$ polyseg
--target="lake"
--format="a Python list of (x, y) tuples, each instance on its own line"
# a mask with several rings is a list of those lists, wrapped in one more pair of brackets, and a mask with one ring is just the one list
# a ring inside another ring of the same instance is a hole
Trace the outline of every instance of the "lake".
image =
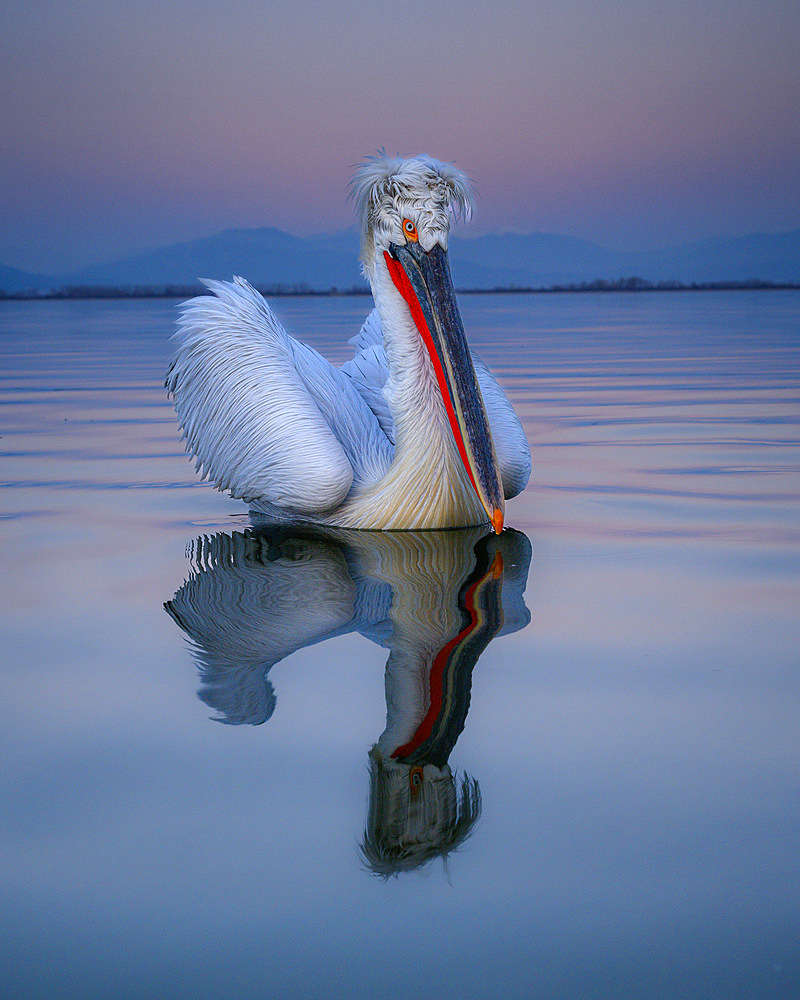
[[(329, 534), (251, 526), (245, 507), (197, 480), (162, 388), (176, 304), (168, 300), (0, 302), (3, 715), (0, 830), (3, 993), (9, 997), (408, 998), (795, 998), (800, 987), (800, 292), (736, 292), (461, 296), (466, 334), (503, 383), (524, 422), (533, 453), (533, 482), (507, 509), (505, 533)], [(370, 304), (366, 297), (279, 299), (273, 304), (289, 330), (340, 363)]]

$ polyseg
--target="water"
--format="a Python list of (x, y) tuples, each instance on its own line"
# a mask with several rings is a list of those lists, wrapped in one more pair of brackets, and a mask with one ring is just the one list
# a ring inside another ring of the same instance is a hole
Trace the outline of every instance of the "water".
[[(463, 297), (464, 327), (516, 401), (534, 451), (534, 483), (506, 512), (511, 531), (499, 540), (449, 536), (395, 540), (252, 532), (242, 506), (195, 481), (162, 388), (173, 302), (0, 302), (3, 598), (0, 947), (3, 990), (10, 997), (342, 997), (789, 998), (800, 992), (799, 455), (800, 294), (736, 293)], [(292, 331), (339, 361), (367, 308), (367, 299), (281, 299), (276, 307)], [(391, 853), (392, 830), (433, 829), (427, 854)], [(434, 685), (420, 665), (439, 658), (436, 712), (421, 726)], [(426, 794), (409, 799), (414, 780)]]

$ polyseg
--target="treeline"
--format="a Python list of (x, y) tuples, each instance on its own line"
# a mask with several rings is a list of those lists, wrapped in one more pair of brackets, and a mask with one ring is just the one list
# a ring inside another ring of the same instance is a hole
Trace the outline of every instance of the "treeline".
[(538, 294), (588, 292), (685, 291), (748, 290), (800, 290), (800, 282), (775, 282), (761, 279), (733, 280), (688, 283), (675, 280), (654, 282), (634, 276), (611, 280), (601, 279), (585, 282), (562, 284), (554, 284), (546, 287), (500, 286), (489, 289), (463, 289), (466, 294), (511, 293)]
[[(536, 294), (598, 292), (772, 290), (800, 290), (800, 282), (776, 282), (759, 279), (700, 282), (661, 281), (654, 282), (635, 276), (612, 280), (598, 279), (592, 281), (544, 286), (497, 286), (490, 288), (474, 288), (458, 289), (462, 294)], [(199, 295), (211, 294), (205, 286), (198, 284), (183, 285), (168, 284), (162, 285), (127, 286), (74, 285), (48, 291), (28, 290), (9, 292), (0, 289), (0, 300), (63, 299), (132, 299), (187, 298)], [(367, 285), (361, 285), (344, 288), (332, 287), (324, 290), (314, 289), (304, 283), (282, 284), (268, 286), (256, 285), (261, 294), (274, 297), (287, 296), (357, 296), (370, 294)]]

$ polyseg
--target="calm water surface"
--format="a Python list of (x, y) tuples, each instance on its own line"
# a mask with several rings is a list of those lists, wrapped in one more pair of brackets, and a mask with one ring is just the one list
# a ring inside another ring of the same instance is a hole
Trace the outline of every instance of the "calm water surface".
[[(174, 302), (0, 302), (0, 506), (3, 599), (0, 853), (1, 993), (15, 997), (324, 997), (793, 998), (800, 995), (800, 293), (730, 293), (463, 297), (462, 310), (470, 339), (505, 384), (525, 422), (534, 457), (534, 483), (506, 511), (512, 530), (495, 540), (478, 531), (399, 536), (253, 529), (242, 506), (195, 480), (162, 388)], [(276, 308), (291, 331), (340, 362), (369, 304), (356, 298), (279, 300)]]

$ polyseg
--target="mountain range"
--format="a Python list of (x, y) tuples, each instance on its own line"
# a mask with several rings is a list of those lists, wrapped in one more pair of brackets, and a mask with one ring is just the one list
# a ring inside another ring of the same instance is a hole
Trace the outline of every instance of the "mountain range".
[[(453, 235), (450, 246), (451, 266), (456, 286), (463, 289), (487, 289), (499, 287), (541, 287), (637, 277), (649, 282), (696, 283), (757, 280), (779, 283), (800, 281), (800, 229), (780, 234), (759, 233), (737, 238), (714, 239), (663, 249), (638, 252), (619, 252), (582, 239), (547, 233), (495, 233), (477, 237)], [(319, 236), (299, 237), (274, 228), (230, 229), (218, 234), (146, 253), (57, 275), (35, 274), (0, 264), (0, 291), (15, 293), (24, 290), (49, 291), (79, 286), (130, 288), (194, 285), (200, 278), (242, 274), (257, 286), (293, 290), (348, 289), (365, 286), (357, 265), (358, 236), (354, 229)]]

